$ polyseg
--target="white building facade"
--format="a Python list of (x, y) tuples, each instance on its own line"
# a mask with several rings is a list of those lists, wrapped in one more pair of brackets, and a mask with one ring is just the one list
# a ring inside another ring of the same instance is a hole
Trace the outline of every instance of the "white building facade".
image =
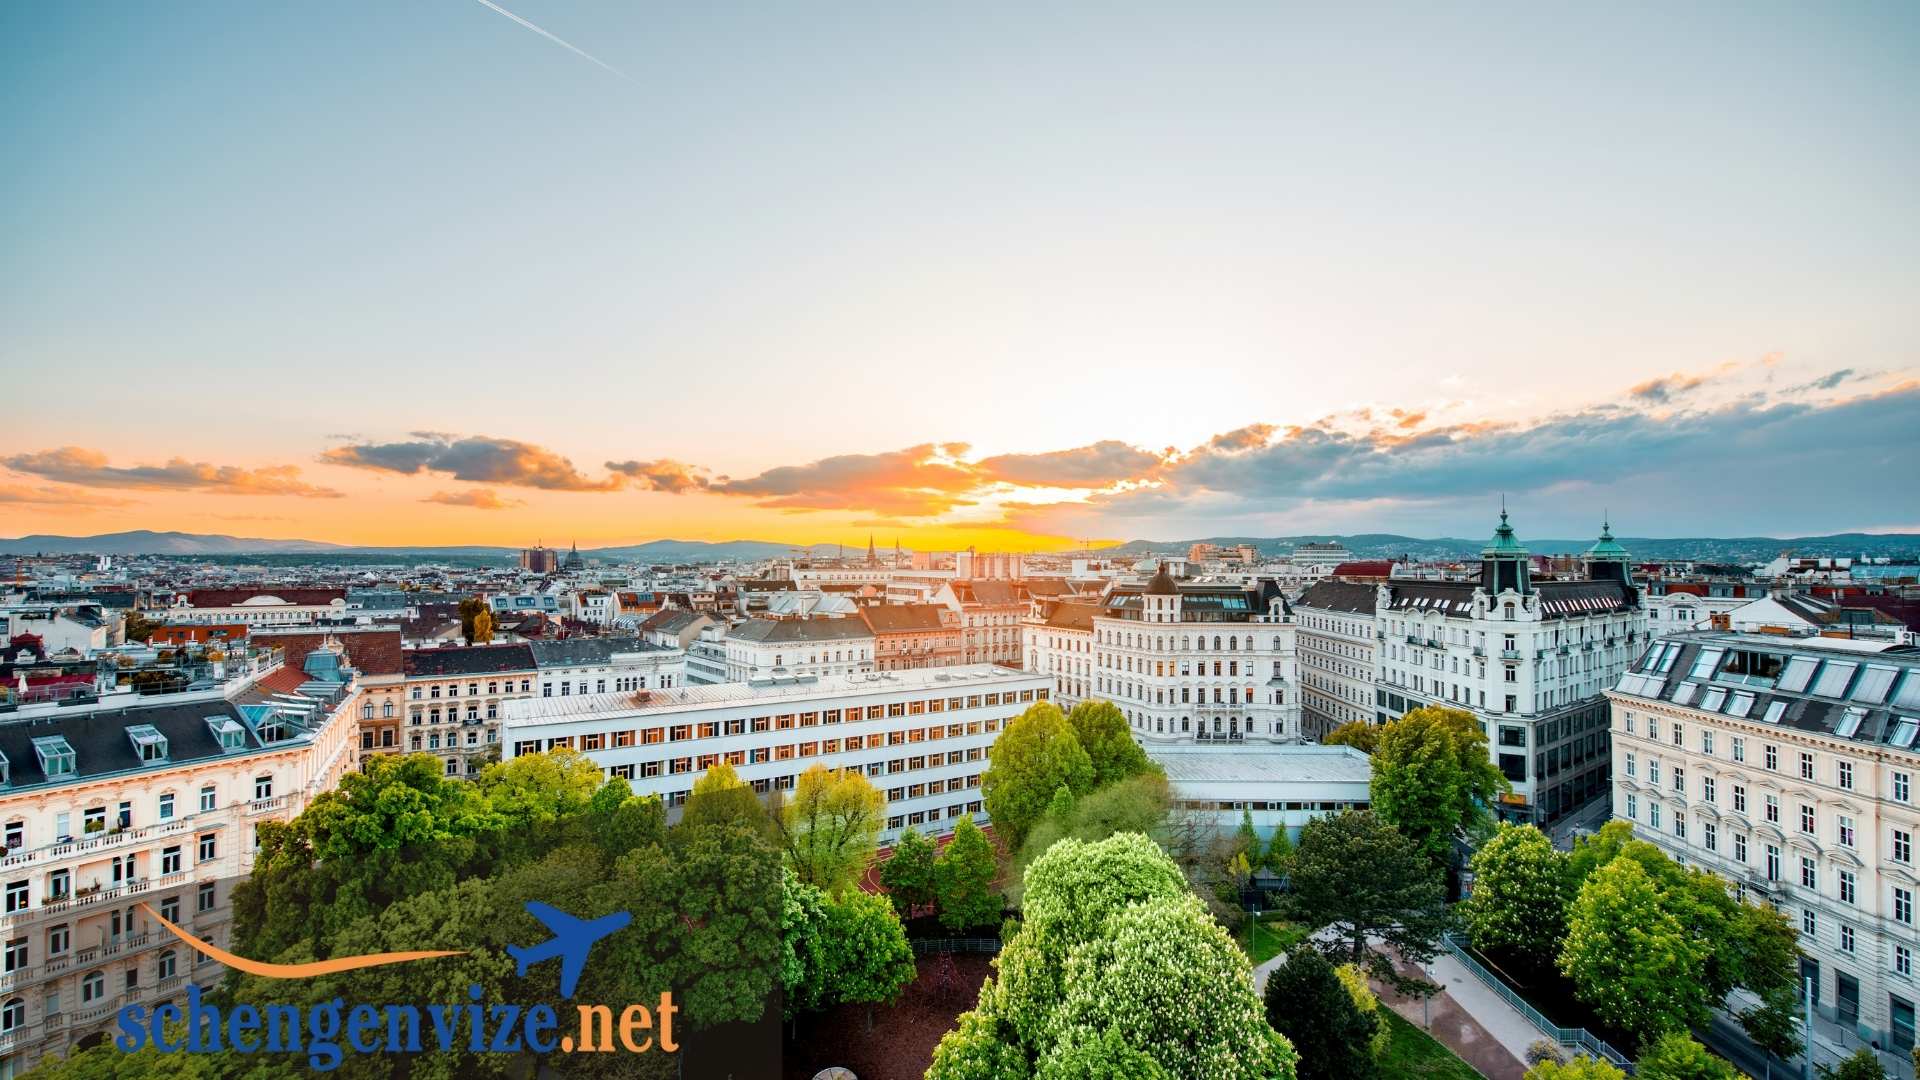
[(506, 757), (568, 747), (588, 755), (607, 775), (627, 778), (636, 793), (661, 796), (670, 807), (683, 804), (702, 773), (723, 761), (758, 792), (792, 790), (799, 775), (815, 763), (863, 772), (886, 797), (884, 840), (911, 826), (929, 834), (949, 833), (961, 816), (986, 823), (980, 787), (989, 748), (1004, 724), (1052, 692), (1047, 678), (986, 665), (819, 678), (809, 677), (690, 687), (647, 694), (528, 699), (507, 707)]
[(1799, 927), (1803, 980), (1812, 979), (1818, 1019), (1903, 1057), (1914, 1042), (1920, 987), (1914, 972), (1920, 945), (1914, 905), (1920, 896), (1920, 867), (1913, 854), (1920, 821), (1915, 785), (1920, 776), (1920, 650), (1890, 643), (1706, 631), (1656, 641), (1611, 692), (1614, 814), (1676, 859), (1721, 874), (1747, 899), (1775, 904)]
[(1628, 557), (1606, 530), (1587, 554), (1587, 579), (1532, 581), (1528, 552), (1518, 543), (1503, 511), (1494, 539), (1483, 552), (1481, 578), (1473, 581), (1396, 581), (1378, 585), (1376, 717), (1383, 722), (1430, 704), (1473, 712), (1489, 739), (1491, 756), (1512, 787), (1498, 809), (1502, 819), (1543, 824), (1564, 816), (1608, 792), (1607, 708), (1604, 693), (1646, 645), (1646, 614), (1631, 579)]
[(1110, 700), (1122, 709), (1136, 738), (1144, 744), (1192, 742), (1292, 742), (1301, 739), (1295, 617), (1278, 588), (1270, 583), (1254, 588), (1176, 582), (1164, 566), (1144, 587), (1117, 587), (1109, 591), (1092, 619), (1093, 651), (1091, 698)]
[(1346, 722), (1376, 722), (1375, 692), (1377, 672), (1375, 656), (1377, 589), (1370, 584), (1328, 580), (1311, 585), (1293, 605), (1297, 618), (1303, 738), (1316, 741)]

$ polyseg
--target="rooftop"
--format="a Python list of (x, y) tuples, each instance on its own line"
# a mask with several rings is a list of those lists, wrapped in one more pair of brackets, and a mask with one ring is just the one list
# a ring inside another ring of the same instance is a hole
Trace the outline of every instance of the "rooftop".
[(1148, 756), (1163, 768), (1171, 783), (1350, 782), (1367, 784), (1372, 776), (1371, 760), (1365, 753), (1348, 746), (1294, 745), (1266, 747), (1251, 744), (1229, 750), (1183, 745), (1148, 747)]
[(758, 701), (788, 701), (819, 700), (908, 691), (961, 692), (1051, 682), (1047, 676), (986, 664), (823, 677), (806, 676), (682, 687), (660, 690), (550, 698), (509, 699), (504, 705), (507, 726), (570, 722), (616, 713), (626, 715), (656, 712), (687, 711)]
[(1620, 680), (1613, 693), (1664, 702), (1744, 720), (1914, 751), (1920, 728), (1920, 648), (1878, 641), (1704, 631), (1673, 635), (1657, 640)]

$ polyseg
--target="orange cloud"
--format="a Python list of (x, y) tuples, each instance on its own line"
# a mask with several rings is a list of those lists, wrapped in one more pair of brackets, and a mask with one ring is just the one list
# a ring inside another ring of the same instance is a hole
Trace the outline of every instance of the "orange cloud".
[(313, 485), (298, 480), (299, 468), (289, 465), (248, 469), (235, 466), (218, 466), (175, 458), (160, 466), (112, 467), (103, 452), (70, 446), (46, 451), (13, 455), (0, 461), (11, 470), (82, 487), (200, 491), (214, 494), (340, 498), (343, 492)]
[(437, 492), (420, 501), (429, 503), (486, 510), (502, 510), (522, 507), (526, 503), (517, 499), (504, 499), (493, 489), (479, 488), (458, 492)]

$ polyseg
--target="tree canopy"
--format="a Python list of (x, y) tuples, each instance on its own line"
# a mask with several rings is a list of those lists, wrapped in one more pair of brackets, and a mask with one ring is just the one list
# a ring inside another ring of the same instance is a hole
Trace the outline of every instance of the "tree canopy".
[(1092, 790), (1095, 776), (1091, 758), (1060, 709), (1049, 702), (1037, 702), (1005, 726), (989, 750), (989, 766), (982, 776), (983, 801), (998, 833), (1013, 848), (1018, 848), (1049, 808), (1056, 792), (1063, 786), (1076, 796)]
[(1371, 941), (1375, 937), (1411, 963), (1423, 964), (1434, 955), (1438, 939), (1448, 922), (1441, 871), (1405, 837), (1371, 811), (1351, 810), (1312, 819), (1304, 828), (1291, 862), (1289, 909), (1301, 922), (1334, 928), (1340, 940), (1327, 946), (1379, 979), (1407, 990), (1425, 989), (1428, 984), (1399, 975), (1389, 955)]
[(1469, 934), (1476, 948), (1524, 959), (1551, 958), (1558, 953), (1565, 931), (1565, 909), (1571, 896), (1565, 856), (1556, 850), (1544, 833), (1532, 826), (1500, 825), (1494, 836), (1473, 857), (1474, 885), (1472, 896), (1461, 906)]
[(1286, 960), (1269, 972), (1264, 995), (1267, 1021), (1289, 1040), (1300, 1055), (1298, 1070), (1300, 1080), (1367, 1080), (1377, 1074), (1372, 1044), (1381, 1022), (1374, 1013), (1361, 1007), (1334, 968), (1315, 948), (1303, 942), (1286, 954)]
[(1488, 820), (1488, 807), (1509, 785), (1490, 760), (1487, 739), (1472, 714), (1439, 706), (1423, 706), (1380, 728), (1372, 762), (1370, 809), (1412, 841), (1427, 857), (1440, 864), (1450, 861), (1455, 834), (1461, 830), (1474, 830)]
[(792, 796), (782, 805), (778, 819), (786, 858), (802, 882), (820, 887), (838, 896), (855, 887), (872, 861), (879, 833), (885, 822), (885, 798), (858, 769), (833, 770), (817, 762), (799, 775)]

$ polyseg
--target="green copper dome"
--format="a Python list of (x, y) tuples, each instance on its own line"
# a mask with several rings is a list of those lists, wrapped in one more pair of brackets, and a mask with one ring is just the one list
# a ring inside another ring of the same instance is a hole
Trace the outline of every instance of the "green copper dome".
[(1528, 554), (1526, 549), (1518, 542), (1513, 529), (1508, 521), (1508, 515), (1503, 507), (1500, 517), (1500, 523), (1489, 545), (1483, 549), (1482, 557), (1507, 556), (1524, 556)]
[(1603, 521), (1603, 530), (1597, 542), (1586, 551), (1586, 558), (1590, 560), (1607, 559), (1626, 561), (1630, 559), (1630, 553), (1617, 543), (1610, 531), (1610, 523)]

